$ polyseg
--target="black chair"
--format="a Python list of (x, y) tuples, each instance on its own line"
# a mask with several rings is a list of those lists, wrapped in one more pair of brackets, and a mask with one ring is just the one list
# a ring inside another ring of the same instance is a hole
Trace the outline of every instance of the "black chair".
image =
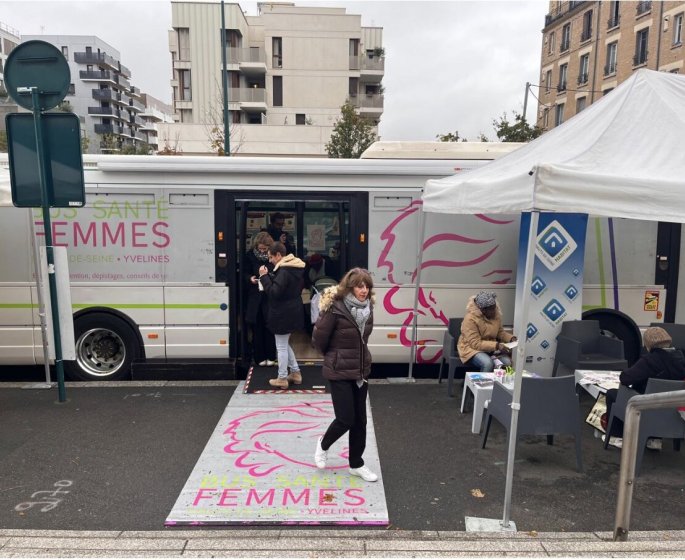
[[(547, 435), (547, 444), (552, 445), (554, 434), (574, 434), (576, 457), (578, 471), (582, 473), (581, 424), (579, 402), (575, 387), (575, 375), (555, 378), (540, 378), (526, 377), (522, 378), (520, 410), (518, 418), (517, 436), (528, 435)], [(492, 397), (488, 405), (481, 440), (481, 449), (485, 447), (493, 417), (509, 431), (511, 412), (512, 393), (499, 382), (494, 383)]]
[(650, 327), (661, 327), (672, 337), (672, 346), (685, 352), (685, 324), (667, 323), (656, 323), (650, 323)]
[(453, 398), (453, 386), (455, 375), (458, 372), (457, 378), (464, 379), (467, 368), (463, 363), (459, 357), (456, 346), (457, 341), (460, 335), (461, 325), (463, 318), (451, 318), (448, 323), (448, 327), (443, 336), (443, 348), (439, 371), (438, 383), (441, 383), (443, 370), (445, 363), (448, 365), (448, 395)]
[(598, 320), (577, 320), (573, 321), (563, 321), (560, 335), (557, 339), (557, 345), (552, 375), (556, 376), (559, 363), (570, 369), (572, 374), (576, 369), (603, 370), (625, 370), (628, 366), (624, 354), (622, 341), (618, 339), (609, 337), (601, 334)]
[[(685, 423), (675, 407), (671, 409), (665, 409), (645, 410), (641, 412), (640, 417), (635, 474), (639, 475), (645, 447), (648, 439), (653, 437), (660, 438), (673, 439), (673, 447), (675, 451), (680, 451), (680, 441), (685, 439)], [(613, 406), (608, 420), (604, 448), (608, 447), (610, 436), (615, 418), (625, 422), (626, 405), (631, 398), (640, 394), (625, 385), (620, 385), (617, 398)], [(685, 381), (650, 378), (647, 383), (645, 394), (650, 394), (673, 391), (685, 390)]]

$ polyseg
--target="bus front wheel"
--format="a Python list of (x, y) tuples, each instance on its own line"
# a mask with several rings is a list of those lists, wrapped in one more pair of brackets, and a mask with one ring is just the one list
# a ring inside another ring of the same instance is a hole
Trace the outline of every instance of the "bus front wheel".
[(132, 362), (140, 353), (140, 345), (131, 327), (121, 318), (105, 313), (93, 313), (77, 318), (74, 325), (76, 344), (76, 360), (65, 362), (66, 371), (71, 378), (86, 381), (96, 380), (107, 381), (124, 379), (129, 376)]

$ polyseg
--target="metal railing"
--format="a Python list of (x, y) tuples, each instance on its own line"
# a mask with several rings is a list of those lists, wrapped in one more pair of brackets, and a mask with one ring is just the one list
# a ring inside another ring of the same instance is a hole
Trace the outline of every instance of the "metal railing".
[(637, 2), (636, 11), (637, 15), (641, 15), (651, 10), (652, 5), (652, 1), (639, 1)]
[(580, 73), (577, 79), (577, 84), (579, 85), (586, 84), (588, 81), (588, 73)]
[(614, 61), (614, 63), (608, 64), (604, 66), (604, 76), (608, 76), (617, 72), (617, 65)]
[(617, 541), (627, 541), (628, 535), (633, 491), (635, 479), (637, 444), (641, 411), (646, 410), (669, 408), (674, 408), (680, 406), (685, 406), (685, 390), (633, 396), (628, 402), (626, 410), (621, 458), (616, 514), (613, 539)]
[(229, 102), (233, 103), (238, 102), (249, 102), (266, 103), (266, 92), (265, 88), (230, 88), (229, 93)]
[(645, 50), (644, 52), (636, 54), (633, 58), (633, 66), (637, 66), (648, 63), (647, 62), (648, 56), (648, 51)]
[(610, 17), (607, 23), (608, 29), (611, 29), (620, 25), (620, 14)]
[(228, 64), (251, 63), (266, 63), (266, 59), (265, 50), (260, 47), (227, 47), (226, 50)]

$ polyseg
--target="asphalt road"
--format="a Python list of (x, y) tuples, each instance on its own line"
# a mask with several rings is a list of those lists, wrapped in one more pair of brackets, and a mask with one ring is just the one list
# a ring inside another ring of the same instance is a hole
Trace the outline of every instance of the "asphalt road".
[[(56, 390), (27, 390), (0, 385), (0, 527), (4, 529), (159, 530), (235, 389), (225, 385), (193, 386), (173, 385), (142, 387), (131, 383), (112, 387), (67, 387), (67, 403), (58, 404)], [(434, 381), (411, 384), (372, 384), (370, 392), (390, 520), (395, 529), (464, 531), (464, 516), (502, 518), (506, 451), (505, 430), (494, 424), (486, 450), (480, 450), (479, 437), (470, 433), (471, 415), (458, 413), (459, 398), (448, 399), (445, 385)], [(523, 438), (518, 447), (511, 515), (520, 531), (612, 531), (614, 521), (620, 452), (615, 449), (604, 450), (588, 425), (583, 426), (584, 473), (576, 472), (573, 438), (555, 437), (555, 446), (547, 446), (544, 438)], [(675, 453), (668, 443), (661, 452), (647, 451), (633, 497), (631, 531), (681, 529), (685, 511), (685, 452)], [(33, 493), (68, 488), (69, 494), (55, 494), (60, 501), (50, 509), (47, 494), (37, 494), (47, 503), (27, 506)], [(585, 412), (593, 405), (589, 395), (580, 402)]]

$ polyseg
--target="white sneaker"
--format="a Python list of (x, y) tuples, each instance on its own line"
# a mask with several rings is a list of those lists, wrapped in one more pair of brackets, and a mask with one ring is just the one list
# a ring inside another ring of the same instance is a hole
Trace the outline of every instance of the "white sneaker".
[(322, 443), (323, 436), (318, 439), (315, 452), (314, 459), (317, 468), (322, 469), (326, 468), (327, 456), (327, 450), (323, 450), (321, 446), (321, 441)]
[(374, 473), (366, 466), (362, 466), (358, 468), (349, 468), (349, 472), (351, 475), (359, 477), (368, 482), (374, 482), (378, 480), (378, 476)]
[(648, 438), (647, 442), (646, 443), (646, 447), (647, 449), (656, 450), (661, 450), (662, 448), (662, 442), (661, 438)]
[(265, 360), (266, 363), (263, 365), (270, 366), (275, 366), (279, 363), (277, 361), (269, 360)]
[[(610, 445), (617, 448), (622, 448), (622, 438), (611, 436), (609, 441), (609, 445)], [(602, 438), (603, 443), (606, 439), (606, 435), (602, 436)]]
[(258, 363), (259, 366), (264, 367), (269, 365), (267, 360), (264, 360)]

